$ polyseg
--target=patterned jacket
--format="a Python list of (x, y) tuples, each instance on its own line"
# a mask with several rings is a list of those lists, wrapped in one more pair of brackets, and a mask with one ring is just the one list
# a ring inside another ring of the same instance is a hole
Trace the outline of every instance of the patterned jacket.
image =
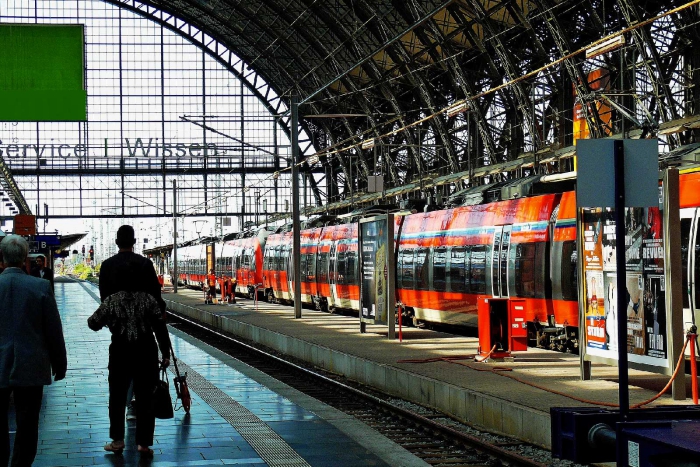
[(113, 344), (139, 349), (147, 348), (155, 345), (154, 338), (154, 333), (163, 356), (169, 359), (170, 351), (170, 342), (163, 314), (156, 299), (147, 292), (131, 292), (121, 291), (107, 297), (88, 320), (88, 326), (96, 332), (106, 326), (111, 330)]

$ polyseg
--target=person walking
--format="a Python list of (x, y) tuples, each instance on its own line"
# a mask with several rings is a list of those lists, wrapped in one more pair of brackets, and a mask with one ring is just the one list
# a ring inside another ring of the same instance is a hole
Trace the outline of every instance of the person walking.
[(153, 451), (149, 448), (153, 443), (155, 419), (151, 409), (151, 397), (158, 378), (158, 348), (162, 354), (164, 367), (169, 366), (170, 342), (165, 322), (165, 303), (161, 296), (161, 287), (151, 261), (133, 252), (133, 247), (136, 242), (133, 227), (125, 224), (118, 229), (116, 241), (119, 252), (101, 264), (99, 288), (102, 304), (88, 321), (89, 327), (96, 331), (107, 325), (112, 333), (112, 341), (109, 351), (109, 399), (110, 437), (113, 441), (105, 445), (105, 450), (121, 454), (124, 448), (125, 422), (124, 418), (127, 402), (127, 394), (132, 383), (135, 396), (135, 409), (137, 422), (136, 439), (138, 450), (142, 455), (153, 456)]
[(214, 269), (210, 269), (209, 273), (206, 277), (207, 283), (207, 295), (205, 301), (205, 303), (213, 304), (216, 297), (216, 277)]
[(31, 466), (36, 456), (37, 451), (39, 418), (43, 395), (43, 386), (51, 384), (52, 373), (56, 382), (64, 379), (67, 371), (67, 356), (61, 321), (51, 285), (48, 281), (29, 276), (22, 269), (27, 257), (28, 245), (25, 239), (17, 235), (7, 235), (0, 244), (6, 269), (0, 275), (0, 353), (0, 466), (8, 466), (10, 450), (8, 416), (10, 396), (14, 395), (17, 428), (11, 466), (16, 467)]
[(32, 268), (31, 274), (32, 276), (42, 278), (47, 280), (51, 283), (52, 291), (54, 288), (54, 277), (53, 270), (46, 266), (46, 258), (42, 255), (36, 257), (36, 264), (34, 268)]

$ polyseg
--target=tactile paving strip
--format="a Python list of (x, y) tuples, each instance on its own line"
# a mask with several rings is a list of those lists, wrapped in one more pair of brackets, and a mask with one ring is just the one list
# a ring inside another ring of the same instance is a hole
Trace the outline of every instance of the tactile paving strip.
[(181, 373), (186, 371), (187, 375), (188, 388), (195, 392), (199, 397), (211, 407), (223, 418), (230, 423), (268, 465), (273, 466), (311, 466), (283, 440), (277, 433), (251, 412), (211, 383), (205, 378), (183, 362), (178, 359), (178, 367)]
[[(269, 466), (276, 467), (312, 467), (277, 434), (277, 433), (251, 412), (211, 383), (205, 378), (182, 361), (178, 359), (178, 368), (183, 372), (187, 372), (188, 388), (195, 392), (199, 398), (211, 407), (235, 429)], [(87, 285), (81, 282), (81, 286), (99, 303), (101, 298)], [(169, 370), (174, 371), (172, 365)]]

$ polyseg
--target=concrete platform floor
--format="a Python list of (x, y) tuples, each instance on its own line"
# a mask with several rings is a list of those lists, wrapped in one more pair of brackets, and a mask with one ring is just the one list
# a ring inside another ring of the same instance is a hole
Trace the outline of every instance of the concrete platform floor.
[[(154, 460), (142, 459), (137, 452), (134, 438), (136, 422), (127, 422), (126, 448), (122, 456), (103, 451), (104, 444), (109, 441), (107, 362), (111, 333), (106, 329), (96, 333), (87, 328), (87, 319), (97, 307), (99, 298), (93, 285), (75, 282), (56, 282), (56, 295), (62, 319), (68, 352), (68, 371), (66, 379), (46, 387), (41, 415), (39, 446), (34, 467), (83, 466), (92, 465), (115, 466), (196, 466), (219, 465), (258, 466), (385, 466), (392, 465), (425, 466), (424, 462), (356, 420), (297, 391), (172, 328), (171, 337), (176, 354), (188, 367), (193, 404), (189, 415), (180, 409), (171, 420), (156, 420)], [(15, 426), (13, 409), (11, 405), (10, 427), (13, 444)], [(171, 397), (175, 400), (174, 387), (171, 380)]]
[[(291, 355), (323, 368), (405, 399), (437, 409), (465, 422), (531, 442), (547, 448), (551, 447), (549, 407), (595, 406), (584, 401), (616, 404), (618, 400), (617, 368), (604, 365), (593, 365), (592, 380), (581, 381), (579, 356), (531, 348), (525, 352), (517, 352), (512, 362), (475, 363), (472, 358), (449, 362), (440, 359), (475, 355), (479, 339), (418, 328), (403, 328), (403, 342), (388, 340), (386, 326), (367, 326), (367, 333), (360, 333), (359, 318), (303, 309), (301, 319), (294, 319), (292, 307), (238, 299), (235, 305), (205, 305), (202, 292), (180, 288), (177, 294), (163, 294), (170, 308), (216, 327)], [(630, 404), (642, 402), (654, 396), (668, 382), (668, 377), (630, 369)], [(688, 405), (691, 400), (675, 401), (667, 394), (652, 404)], [(427, 359), (438, 359), (427, 364), (417, 362)]]

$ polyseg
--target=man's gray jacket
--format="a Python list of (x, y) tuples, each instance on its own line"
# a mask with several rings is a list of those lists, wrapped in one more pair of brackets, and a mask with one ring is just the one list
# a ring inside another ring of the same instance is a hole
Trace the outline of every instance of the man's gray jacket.
[(50, 385), (52, 373), (64, 378), (67, 367), (66, 351), (61, 322), (53, 292), (49, 281), (31, 276), (18, 268), (7, 268), (0, 275), (0, 388)]

